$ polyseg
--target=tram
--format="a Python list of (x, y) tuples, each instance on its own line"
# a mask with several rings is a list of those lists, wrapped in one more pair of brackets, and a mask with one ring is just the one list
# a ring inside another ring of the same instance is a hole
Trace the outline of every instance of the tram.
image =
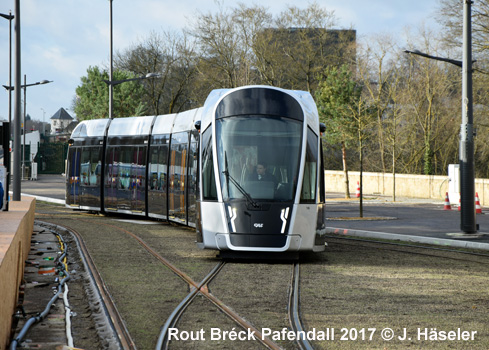
[(82, 121), (73, 131), (69, 143), (66, 177), (66, 207), (108, 213), (121, 213), (171, 221), (196, 228), (198, 248), (225, 251), (276, 252), (324, 251), (325, 194), (324, 171), (320, 134), (324, 131), (324, 125), (320, 125), (316, 106), (310, 93), (265, 86), (246, 86), (233, 89), (213, 90), (202, 107), (176, 114)]

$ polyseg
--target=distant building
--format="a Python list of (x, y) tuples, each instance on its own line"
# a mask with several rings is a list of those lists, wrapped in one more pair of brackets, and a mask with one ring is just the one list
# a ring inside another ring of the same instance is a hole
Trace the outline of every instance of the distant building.
[(51, 119), (51, 129), (53, 134), (57, 134), (67, 132), (66, 129), (69, 125), (73, 122), (74, 118), (70, 116), (70, 115), (64, 108), (60, 108), (50, 119)]

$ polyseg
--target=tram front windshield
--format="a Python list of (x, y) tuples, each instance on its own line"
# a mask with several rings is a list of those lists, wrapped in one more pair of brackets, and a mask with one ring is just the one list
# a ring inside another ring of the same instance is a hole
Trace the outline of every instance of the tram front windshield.
[(216, 120), (216, 136), (221, 188), (224, 200), (281, 201), (293, 201), (296, 192), (299, 170), (302, 139), (302, 123), (294, 119), (259, 115), (248, 115), (224, 118)]

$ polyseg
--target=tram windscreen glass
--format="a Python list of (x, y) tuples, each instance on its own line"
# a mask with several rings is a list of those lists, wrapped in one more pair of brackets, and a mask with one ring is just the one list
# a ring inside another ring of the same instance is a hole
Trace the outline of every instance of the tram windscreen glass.
[[(224, 200), (241, 199), (246, 200), (246, 194), (255, 200), (293, 201), (296, 190), (302, 140), (302, 123), (292, 119), (259, 115), (255, 116), (249, 115), (223, 118), (216, 121), (216, 136), (221, 188)], [(236, 181), (238, 185), (229, 181), (229, 177)]]

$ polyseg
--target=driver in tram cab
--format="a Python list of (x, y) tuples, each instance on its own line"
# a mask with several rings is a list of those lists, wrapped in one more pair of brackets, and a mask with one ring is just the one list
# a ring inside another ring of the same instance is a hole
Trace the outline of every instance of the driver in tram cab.
[(276, 186), (278, 182), (276, 177), (272, 174), (270, 174), (267, 170), (267, 165), (265, 162), (261, 162), (256, 165), (255, 170), (250, 176), (249, 180), (252, 181), (266, 181), (273, 182), (275, 186)]

